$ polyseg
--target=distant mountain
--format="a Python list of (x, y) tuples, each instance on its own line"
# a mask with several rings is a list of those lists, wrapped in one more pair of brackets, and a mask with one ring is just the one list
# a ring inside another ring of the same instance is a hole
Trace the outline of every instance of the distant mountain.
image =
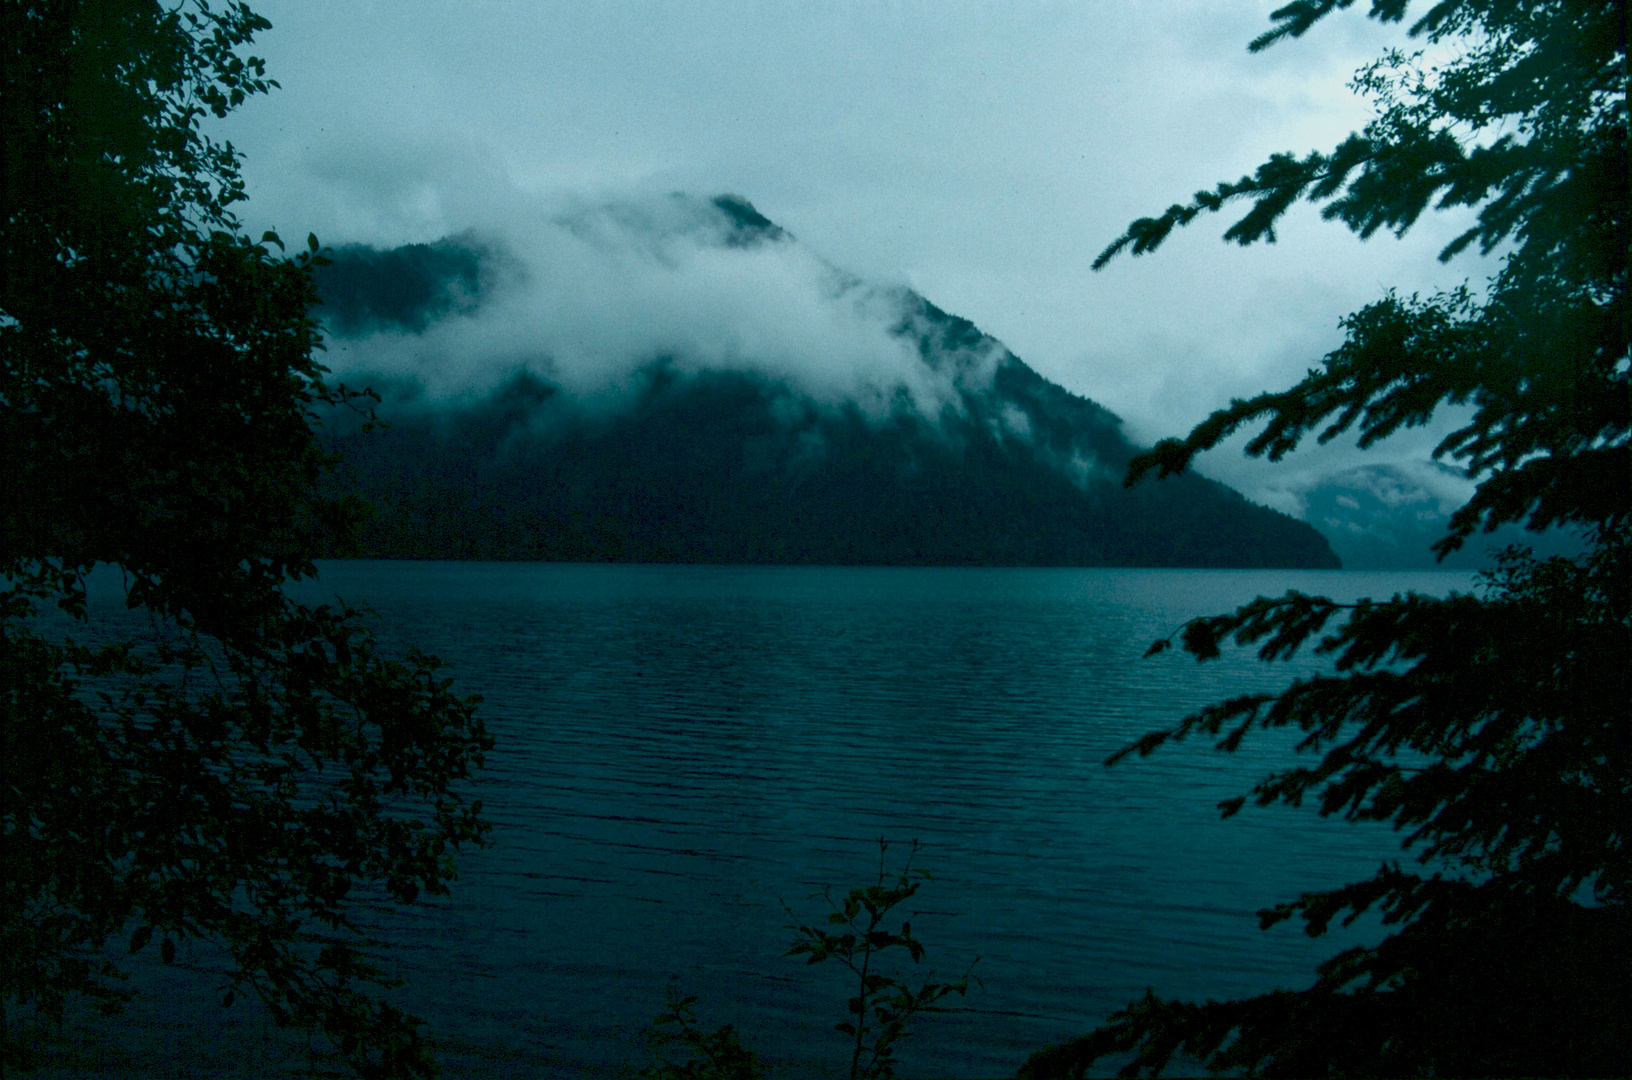
[[(976, 327), (905, 289), (874, 290), (888, 310), (883, 332), (906, 344), (948, 394), (933, 417), (903, 389), (889, 407), (817, 400), (790, 381), (751, 369), (699, 368), (672, 354), (645, 360), (616, 406), (587, 402), (528, 365), (480, 393), (434, 398), (410, 377), (342, 375), (381, 388), (387, 429), (364, 434), (353, 414), (336, 415), (325, 436), (343, 460), (337, 482), (375, 507), (356, 554), (372, 557), (755, 563), (1336, 567), (1339, 561), (1323, 536), (1308, 525), (1250, 502), (1223, 485), (1192, 474), (1125, 490), (1120, 482), (1134, 448), (1112, 413), (1049, 382)], [(341, 247), (321, 273), (322, 317), (337, 340), (392, 333), (409, 343), (441, 320), (480, 317), (512, 252), (465, 236), (389, 250)], [(797, 242), (740, 198), (722, 197), (709, 203), (717, 227), (707, 242), (722, 250)], [(860, 285), (839, 274), (839, 292)]]
[(1537, 556), (1572, 555), (1583, 549), (1579, 537), (1562, 528), (1536, 534), (1509, 523), (1490, 533), (1479, 532), (1468, 537), (1462, 548), (1440, 561), (1431, 546), (1446, 534), (1450, 515), (1465, 500), (1468, 483), (1460, 471), (1436, 463), (1423, 463), (1413, 468), (1387, 464), (1361, 466), (1326, 476), (1318, 485), (1303, 493), (1307, 519), (1326, 535), (1345, 566), (1352, 569), (1478, 569), (1493, 565), (1492, 552), (1514, 545), (1531, 548)]

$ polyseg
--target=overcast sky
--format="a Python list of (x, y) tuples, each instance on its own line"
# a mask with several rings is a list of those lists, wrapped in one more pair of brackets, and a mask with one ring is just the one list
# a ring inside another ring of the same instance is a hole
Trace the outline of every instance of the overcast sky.
[[(598, 0), (580, 3), (255, 0), (274, 25), (254, 46), (284, 88), (244, 106), (222, 128), (246, 157), (250, 228), (391, 246), (494, 224), (521, 201), (618, 199), (657, 192), (738, 193), (829, 261), (883, 284), (904, 283), (995, 336), (1045, 376), (1116, 411), (1141, 442), (1180, 432), (1232, 397), (1291, 383), (1338, 341), (1337, 319), (1393, 286), (1424, 291), (1488, 273), (1473, 256), (1442, 267), (1433, 257), (1461, 219), (1426, 220), (1408, 238), (1358, 241), (1305, 206), (1292, 214), (1277, 245), (1240, 249), (1218, 239), (1232, 217), (1194, 224), (1153, 256), (1120, 259), (1095, 274), (1090, 261), (1132, 219), (1250, 170), (1271, 151), (1325, 149), (1365, 122), (1368, 107), (1344, 87), (1355, 69), (1406, 33), (1365, 19), (1358, 9), (1332, 17), (1304, 38), (1253, 56), (1245, 49), (1277, 4), (1252, 0), (737, 0)], [(1276, 469), (1210, 454), (1205, 470), (1285, 509), (1287, 492), (1350, 460), (1349, 442)], [(1433, 438), (1417, 432), (1365, 460), (1422, 460)]]

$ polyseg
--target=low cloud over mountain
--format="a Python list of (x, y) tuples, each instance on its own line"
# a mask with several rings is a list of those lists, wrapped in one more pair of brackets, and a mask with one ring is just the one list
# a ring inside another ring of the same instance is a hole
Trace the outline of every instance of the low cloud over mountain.
[(1475, 533), (1467, 539), (1462, 548), (1440, 561), (1431, 546), (1446, 534), (1449, 516), (1469, 498), (1472, 486), (1461, 471), (1427, 461), (1415, 466), (1397, 464), (1362, 466), (1331, 474), (1304, 493), (1305, 519), (1321, 530), (1348, 569), (1432, 568), (1474, 569), (1492, 565), (1492, 552), (1513, 545), (1531, 547), (1538, 555), (1575, 554), (1581, 546), (1578, 536), (1562, 529), (1536, 535), (1516, 525), (1506, 525), (1491, 533)]
[(320, 278), (333, 367), (346, 382), (377, 387), (389, 430), (363, 435), (349, 416), (337, 416), (328, 435), (345, 460), (340, 481), (376, 505), (361, 553), (379, 556), (785, 562), (1079, 565), (1336, 566), (1331, 549), (1315, 530), (1196, 475), (1124, 491), (1120, 481), (1133, 448), (1112, 413), (1043, 379), (995, 340), (904, 287), (865, 283), (829, 265), (738, 197), (673, 197), (564, 208), (501, 234), (471, 233), (389, 250), (342, 246)]
[(502, 237), (473, 234), (383, 252), (357, 247), (342, 248), (324, 278), (325, 316), (341, 340), (334, 352), (337, 367), (411, 380), (437, 401), (486, 393), (522, 373), (542, 379), (584, 401), (624, 397), (660, 357), (676, 374), (729, 371), (753, 374), (824, 405), (848, 404), (881, 418), (905, 400), (926, 416), (959, 404), (959, 382), (989, 380), (997, 353), (981, 351), (991, 339), (974, 338), (927, 360), (899, 324), (914, 300), (905, 288), (873, 286), (835, 269), (737, 198), (696, 199), (673, 196), (567, 208), (507, 222)]

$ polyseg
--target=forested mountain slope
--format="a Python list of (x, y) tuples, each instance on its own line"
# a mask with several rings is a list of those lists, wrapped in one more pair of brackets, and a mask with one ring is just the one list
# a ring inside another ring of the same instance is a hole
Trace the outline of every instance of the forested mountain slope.
[[(371, 557), (757, 563), (1333, 567), (1338, 562), (1326, 540), (1310, 526), (1247, 501), (1221, 484), (1193, 475), (1129, 490), (1121, 486), (1127, 460), (1136, 452), (1112, 413), (1045, 380), (995, 340), (904, 288), (878, 290), (835, 270), (823, 286), (839, 304), (864, 295), (871, 319), (921, 367), (879, 397), (834, 400), (756, 366), (699, 365), (676, 353), (646, 357), (610, 394), (585, 395), (553, 380), (549, 360), (516, 364), (514, 373), (477, 390), (438, 394), (409, 371), (340, 370), (346, 381), (379, 388), (385, 429), (365, 433), (354, 415), (335, 416), (326, 437), (343, 459), (336, 481), (374, 506), (357, 554)], [(318, 311), (341, 354), (347, 342), (374, 338), (368, 356), (421, 347), (426, 330), (448, 321), (473, 320), (506, 289), (526, 288), (513, 251), (467, 235), (385, 251), (355, 246), (338, 249), (319, 278), (326, 304)], [(718, 219), (706, 242), (718, 252), (797, 243), (740, 199), (724, 197), (705, 204)]]

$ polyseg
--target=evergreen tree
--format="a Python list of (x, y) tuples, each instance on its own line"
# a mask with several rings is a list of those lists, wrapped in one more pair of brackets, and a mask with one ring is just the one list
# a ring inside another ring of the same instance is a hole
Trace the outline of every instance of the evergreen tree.
[[(1439, 0), (1410, 29), (1443, 60), (1391, 51), (1360, 72), (1352, 85), (1375, 102), (1374, 120), (1329, 153), (1274, 155), (1253, 174), (1135, 223), (1097, 259), (1154, 251), (1174, 228), (1238, 202), (1250, 208), (1224, 235), (1241, 244), (1272, 240), (1278, 218), (1303, 199), (1363, 237), (1385, 228), (1403, 234), (1428, 208), (1476, 207), (1476, 222), (1443, 250), (1444, 259), (1472, 244), (1502, 259), (1484, 290), (1462, 288), (1425, 298), (1390, 293), (1344, 320), (1345, 340), (1292, 389), (1235, 402), (1132, 464), (1129, 483), (1151, 470), (1170, 475), (1244, 425), (1263, 423), (1247, 452), (1277, 460), (1313, 432), (1322, 442), (1357, 427), (1362, 447), (1430, 418), (1442, 404), (1469, 406), (1469, 420), (1440, 443), (1435, 454), (1459, 462), (1478, 487), (1435, 548), (1443, 554), (1503, 522), (1576, 528), (1586, 540), (1580, 557), (1542, 560), (1511, 550), (1474, 593), (1439, 599), (1409, 594), (1345, 605), (1296, 592), (1188, 623), (1177, 638), (1200, 661), (1216, 657), (1225, 642), (1255, 646), (1267, 662), (1310, 648), (1333, 661), (1329, 673), (1208, 707), (1118, 753), (1147, 755), (1169, 739), (1206, 735), (1230, 752), (1259, 728), (1297, 727), (1309, 763), (1272, 774), (1221, 810), (1312, 799), (1323, 814), (1392, 823), (1413, 858), (1344, 888), (1308, 893), (1260, 914), (1263, 926), (1299, 919), (1312, 936), (1370, 910), (1382, 914), (1386, 937), (1327, 959), (1309, 989), (1204, 1005), (1145, 996), (1088, 1036), (1032, 1055), (1023, 1076), (1078, 1076), (1105, 1055), (1130, 1055), (1124, 1074), (1158, 1073), (1179, 1053), (1254, 1075), (1625, 1075), (1632, 1072), (1627, 832), (1632, 814), (1629, 576), (1627, 71), (1624, 5), (1616, 0)], [(1253, 50), (1302, 33), (1352, 0), (1296, 0), (1277, 10)], [(1372, 18), (1402, 21), (1408, 0), (1371, 0)]]
[[(369, 890), (402, 902), (446, 890), (458, 845), (482, 840), (486, 827), (460, 785), (490, 744), (471, 700), (455, 694), (431, 657), (386, 655), (352, 611), (293, 603), (284, 583), (311, 576), (314, 537), (347, 524), (347, 509), (312, 494), (328, 462), (313, 439), (314, 412), (357, 397), (325, 382), (312, 306), (318, 245), (288, 259), (274, 234), (251, 243), (229, 208), (244, 194), (234, 148), (206, 137), (200, 125), (274, 85), (242, 48), (267, 23), (238, 2), (123, 0), (0, 3), (0, 183), (0, 695), (0, 1004), (58, 1017), (71, 994), (113, 1010), (130, 996), (116, 958), (153, 946), (167, 964), (190, 938), (224, 946), (223, 1003), (252, 991), (279, 1022), (323, 1030), (365, 1075), (419, 1075), (431, 1069), (415, 1021), (382, 1002), (372, 987), (389, 980), (363, 950), (352, 916), (354, 896)], [(123, 574), (130, 613), (104, 618), (87, 602), (86, 575), (104, 563)]]

